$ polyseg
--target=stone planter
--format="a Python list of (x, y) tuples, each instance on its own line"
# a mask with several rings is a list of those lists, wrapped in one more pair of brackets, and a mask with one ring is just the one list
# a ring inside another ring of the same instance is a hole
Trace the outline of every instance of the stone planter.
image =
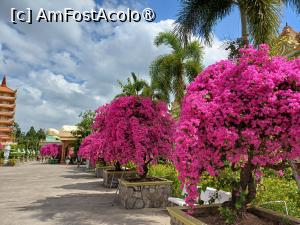
[(119, 179), (119, 194), (121, 205), (127, 209), (153, 208), (162, 208), (167, 207), (169, 203), (168, 199), (170, 196), (172, 191), (171, 186), (173, 182), (165, 179), (157, 178), (160, 180), (156, 181), (134, 182), (128, 181), (124, 179)]
[(49, 159), (48, 162), (50, 164), (58, 164), (58, 161), (60, 160), (56, 159)]
[(98, 178), (103, 178), (103, 174), (104, 170), (112, 170), (115, 168), (112, 166), (99, 166), (101, 167), (96, 167), (95, 170), (95, 176)]
[(136, 172), (131, 170), (116, 171), (114, 170), (104, 170), (103, 173), (103, 185), (108, 188), (116, 188), (118, 185), (118, 179), (123, 178), (137, 177), (136, 176)]
[[(260, 218), (268, 220), (266, 221), (274, 222), (274, 224), (283, 224), (296, 225), (300, 225), (300, 219), (295, 218), (290, 216), (287, 216), (281, 213), (276, 212), (271, 210), (258, 207), (251, 207), (247, 211), (259, 217)], [(171, 225), (206, 225), (208, 224), (194, 217), (189, 215), (186, 213), (187, 209), (186, 207), (169, 207), (167, 209), (171, 218)], [(214, 215), (218, 214), (218, 207), (220, 207), (220, 205), (202, 205), (196, 207), (194, 213), (194, 215), (202, 215), (202, 217), (206, 215)]]

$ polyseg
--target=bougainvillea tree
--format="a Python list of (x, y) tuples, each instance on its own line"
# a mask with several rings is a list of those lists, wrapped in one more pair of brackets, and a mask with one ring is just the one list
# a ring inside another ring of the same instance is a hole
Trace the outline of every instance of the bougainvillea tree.
[(112, 101), (110, 104), (100, 108), (97, 111), (93, 128), (94, 128), (95, 132), (99, 132), (102, 140), (103, 156), (105, 161), (112, 162), (117, 162), (121, 164), (125, 164), (129, 162), (133, 162), (137, 166), (137, 170), (143, 179), (147, 174), (149, 164), (156, 161), (159, 157), (168, 158), (172, 155), (173, 135), (173, 130), (174, 124), (172, 119), (168, 112), (166, 103), (153, 101), (149, 98), (137, 96), (127, 96), (123, 97), (120, 97)]
[[(186, 200), (191, 207), (198, 195), (196, 186), (201, 180), (201, 176), (205, 170), (212, 176), (217, 176), (226, 164), (234, 170), (240, 171), (239, 181), (233, 186), (231, 206), (241, 214), (245, 211), (246, 205), (255, 199), (257, 178), (262, 176), (262, 168), (282, 169), (288, 161), (300, 157), (300, 60), (289, 61), (281, 57), (269, 57), (267, 45), (262, 45), (258, 50), (251, 47), (242, 49), (240, 56), (236, 61), (222, 61), (210, 66), (195, 79), (188, 88), (182, 106), (182, 112), (176, 135), (176, 148), (174, 159), (177, 168), (180, 174), (179, 178), (187, 186), (188, 196)], [(241, 205), (235, 203), (242, 200)]]
[(43, 156), (47, 156), (52, 158), (56, 158), (61, 152), (61, 146), (56, 144), (47, 144), (43, 146), (40, 149), (40, 154)]
[(90, 161), (93, 164), (91, 165), (95, 165), (97, 161), (101, 159), (103, 154), (102, 153), (103, 148), (102, 147), (102, 141), (101, 134), (98, 132), (93, 132), (84, 139), (83, 140), (79, 148), (78, 155), (79, 156)]

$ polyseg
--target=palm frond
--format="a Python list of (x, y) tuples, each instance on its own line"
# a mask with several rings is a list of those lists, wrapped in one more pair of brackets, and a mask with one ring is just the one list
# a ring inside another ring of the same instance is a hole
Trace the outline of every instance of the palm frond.
[(182, 0), (181, 6), (175, 26), (174, 31), (180, 38), (180, 39), (186, 43), (192, 35), (198, 36), (198, 35), (204, 39), (206, 43), (211, 43), (211, 36), (212, 30), (215, 25), (217, 21), (222, 19), (230, 13), (233, 7), (233, 0), (208, 0)]
[(198, 62), (199, 61), (190, 60), (188, 61), (186, 61), (184, 65), (185, 69), (186, 76), (189, 82), (192, 82), (203, 69), (203, 65)]
[(298, 0), (282, 0), (282, 2), (286, 5), (288, 5), (295, 9), (298, 14), (300, 14), (300, 1)]
[(191, 58), (195, 61), (199, 62), (200, 63), (203, 58), (203, 47), (201, 46), (199, 41), (194, 41), (192, 42), (187, 44), (184, 49), (184, 57), (185, 59), (189, 59)]
[(164, 55), (159, 57), (151, 64), (150, 69), (151, 82), (151, 86), (155, 93), (156, 94), (160, 93), (159, 94), (163, 100), (168, 101), (170, 97), (169, 94), (171, 91), (171, 82), (173, 78), (172, 73), (172, 63), (174, 55)]
[(279, 17), (281, 13), (280, 5), (280, 0), (246, 0), (244, 6), (246, 10), (248, 22), (249, 31), (255, 45), (258, 45), (262, 43), (269, 43), (274, 37), (274, 36), (278, 34), (278, 30), (280, 23)]
[(176, 51), (174, 52), (179, 52), (181, 48), (181, 44), (179, 39), (178, 39), (176, 35), (171, 32), (160, 32), (156, 37), (154, 41), (154, 44), (157, 46), (159, 46), (163, 44), (168, 45), (173, 49)]

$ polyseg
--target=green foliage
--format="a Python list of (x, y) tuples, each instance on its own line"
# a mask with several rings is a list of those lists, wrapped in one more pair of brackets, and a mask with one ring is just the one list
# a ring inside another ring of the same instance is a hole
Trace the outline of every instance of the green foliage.
[(238, 39), (231, 41), (226, 41), (224, 44), (225, 50), (229, 50), (229, 53), (228, 58), (230, 59), (234, 59), (238, 57), (239, 55), (239, 49), (245, 46), (245, 44), (246, 44), (242, 38), (238, 38)]
[[(175, 30), (182, 40), (187, 41), (193, 35), (198, 35), (203, 38), (206, 42), (211, 43), (212, 39), (212, 33), (214, 26), (232, 12), (235, 7), (240, 10), (242, 25), (242, 33), (241, 38), (243, 35), (244, 40), (249, 39), (249, 34), (255, 45), (262, 43), (268, 43), (277, 32), (280, 23), (279, 19), (281, 11), (281, 1), (277, 0), (263, 0), (265, 1), (257, 0), (223, 0), (225, 1), (213, 0), (208, 1), (202, 0), (197, 0), (193, 1), (187, 0), (183, 0), (181, 6), (182, 6), (178, 14)], [(298, 0), (292, 0), (288, 2), (294, 3), (299, 5)]]
[(76, 124), (77, 128), (77, 130), (72, 132), (72, 134), (78, 138), (74, 145), (74, 151), (77, 156), (77, 154), (78, 150), (83, 139), (89, 135), (92, 131), (92, 125), (94, 120), (95, 114), (95, 112), (91, 110), (87, 110), (87, 111), (80, 113), (79, 117), (81, 118), (80, 122)]
[[(290, 215), (300, 218), (300, 192), (294, 179), (291, 168), (286, 168), (283, 177), (280, 177), (271, 170), (264, 170), (264, 176), (258, 186), (256, 199), (253, 202), (253, 204), (266, 208), (285, 213), (284, 204), (262, 204), (271, 201), (286, 201)], [(198, 191), (204, 190), (208, 187), (212, 187), (220, 190), (231, 191), (232, 183), (237, 182), (239, 171), (234, 172), (230, 168), (226, 168), (224, 172), (220, 174), (220, 178), (211, 177), (206, 173), (202, 178), (200, 184), (202, 189)], [(150, 167), (149, 175), (164, 178), (173, 181), (172, 190), (172, 196), (182, 197), (182, 191), (180, 188), (180, 184), (177, 178), (178, 174), (175, 168), (172, 164), (158, 164)], [(229, 225), (233, 221), (236, 214), (227, 208), (220, 208), (220, 214)], [(241, 198), (236, 202), (243, 202), (243, 194), (241, 194)]]
[(27, 133), (22, 132), (22, 131), (18, 123), (15, 122), (13, 126), (13, 133), (15, 140), (18, 144), (17, 148), (24, 149), (35, 150), (36, 152), (39, 148), (39, 145), (40, 141), (45, 139), (46, 135), (44, 129), (39, 129), (37, 132), (33, 126), (31, 126)]
[(15, 166), (16, 164), (16, 160), (14, 159), (9, 159), (7, 163), (7, 166)]
[(131, 78), (133, 79), (127, 78), (127, 82), (128, 83), (124, 84), (120, 81), (118, 81), (118, 82), (122, 89), (122, 93), (116, 96), (116, 97), (125, 96), (139, 95), (140, 96), (149, 97), (153, 98), (153, 92), (150, 86), (147, 82), (147, 81), (140, 79), (137, 76), (133, 71), (131, 74)]
[(170, 102), (171, 93), (175, 96), (175, 101), (180, 103), (185, 91), (186, 81), (192, 81), (196, 77), (203, 67), (201, 63), (203, 52), (202, 48), (198, 41), (192, 41), (184, 45), (180, 42), (180, 40), (176, 35), (171, 32), (161, 32), (156, 37), (154, 42), (157, 47), (163, 44), (168, 46), (172, 49), (171, 53), (164, 55), (159, 56), (158, 58), (154, 60), (150, 67), (151, 85), (153, 90), (155, 94), (161, 96), (161, 99), (167, 102)]
[(234, 172), (228, 167), (221, 172), (218, 178), (210, 176), (207, 172), (204, 173), (199, 184), (201, 186), (201, 190), (205, 191), (207, 187), (212, 187), (219, 190), (223, 190), (229, 192), (231, 192), (232, 187), (234, 184), (239, 182), (239, 171)]
[(180, 188), (180, 183), (178, 180), (178, 174), (174, 166), (170, 163), (166, 164), (160, 164), (152, 165), (150, 168), (149, 172), (149, 176), (153, 176), (167, 179), (171, 181), (173, 181), (172, 188), (172, 196), (178, 197), (182, 197), (182, 191)]
[(227, 207), (220, 207), (219, 209), (220, 215), (224, 220), (225, 224), (233, 224), (235, 221), (237, 217), (237, 214), (235, 210), (234, 212), (234, 210)]
[(258, 187), (256, 199), (254, 200), (254, 204), (270, 209), (281, 212), (285, 214), (285, 208), (284, 203), (273, 203), (263, 204), (272, 201), (286, 201), (288, 209), (289, 215), (291, 215), (300, 218), (300, 192), (295, 181), (290, 174), (281, 177), (270, 174), (264, 177), (263, 177), (261, 182)]

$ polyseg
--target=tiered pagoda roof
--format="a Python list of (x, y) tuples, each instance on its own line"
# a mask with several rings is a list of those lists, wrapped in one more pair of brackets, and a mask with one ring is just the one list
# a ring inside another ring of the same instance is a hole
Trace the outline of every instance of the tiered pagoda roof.
[(6, 78), (4, 75), (0, 88), (0, 142), (3, 143), (13, 142), (13, 134), (12, 136), (13, 128), (12, 128), (14, 121), (15, 109), (16, 103), (15, 105), (16, 97), (16, 90), (10, 89), (12, 88), (7, 87)]

